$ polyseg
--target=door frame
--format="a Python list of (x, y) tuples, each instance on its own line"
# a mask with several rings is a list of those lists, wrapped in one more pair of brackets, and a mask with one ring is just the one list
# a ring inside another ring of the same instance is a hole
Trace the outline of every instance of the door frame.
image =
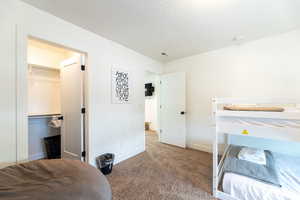
[[(156, 109), (157, 117), (157, 130), (158, 138), (158, 142), (161, 142), (161, 136), (160, 138), (161, 133), (160, 118), (161, 113), (160, 112), (160, 105), (161, 101), (160, 97), (161, 99), (160, 92), (161, 92), (160, 88), (161, 84), (160, 85), (161, 78), (160, 78), (162, 74), (152, 71), (148, 70), (147, 70), (146, 69), (144, 77), (144, 81), (145, 83), (145, 79), (146, 73), (150, 73), (155, 75), (158, 79), (159, 84), (157, 85), (155, 89), (156, 89), (155, 94), (158, 95), (157, 98), (157, 105)], [(145, 104), (144, 105), (144, 113), (145, 111)], [(145, 117), (145, 112), (144, 115)], [(144, 121), (145, 123), (145, 118)], [(145, 103), (145, 99), (144, 102)]]
[(86, 163), (90, 163), (90, 134), (89, 130), (90, 108), (90, 93), (89, 95), (90, 82), (88, 78), (89, 77), (88, 56), (88, 52), (81, 51), (75, 47), (68, 47), (64, 45), (44, 39), (36, 35), (30, 34), (27, 32), (20, 26), (16, 24), (16, 41), (15, 45), (16, 49), (15, 56), (16, 54), (16, 77), (15, 81), (16, 85), (16, 142), (16, 162), (20, 163), (29, 161), (28, 134), (28, 72), (27, 53), (28, 39), (31, 38), (37, 40), (56, 46), (71, 50), (80, 53), (84, 55), (85, 71), (83, 79), (84, 85), (84, 96), (85, 110), (86, 110), (84, 118), (84, 136), (85, 160)]

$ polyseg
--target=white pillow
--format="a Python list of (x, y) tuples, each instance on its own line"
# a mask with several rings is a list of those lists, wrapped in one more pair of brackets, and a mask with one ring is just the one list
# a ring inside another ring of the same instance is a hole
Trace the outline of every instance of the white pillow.
[(247, 147), (243, 147), (239, 153), (238, 155), (238, 159), (247, 161), (262, 165), (266, 165), (266, 156), (264, 150), (262, 150), (254, 148)]

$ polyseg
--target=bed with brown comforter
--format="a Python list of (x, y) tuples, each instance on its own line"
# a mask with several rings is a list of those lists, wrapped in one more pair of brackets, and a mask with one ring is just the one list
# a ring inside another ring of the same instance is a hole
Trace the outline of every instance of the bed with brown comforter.
[(34, 161), (22, 164), (11, 166), (0, 170), (0, 199), (3, 200), (111, 200), (112, 198), (110, 186), (105, 176), (95, 168), (89, 165), (79, 161), (69, 160), (62, 160), (58, 159), (56, 160), (44, 160)]

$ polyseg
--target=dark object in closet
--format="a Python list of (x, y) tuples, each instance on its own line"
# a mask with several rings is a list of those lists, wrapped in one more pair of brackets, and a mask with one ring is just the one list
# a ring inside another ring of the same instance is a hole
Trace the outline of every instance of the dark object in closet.
[(154, 91), (155, 91), (155, 89), (152, 85), (152, 83), (149, 83), (145, 84), (145, 90), (146, 88), (145, 92), (145, 96), (152, 96)]
[(56, 135), (58, 136), (53, 136), (44, 138), (45, 146), (46, 147), (47, 159), (56, 159), (61, 158), (61, 135)]

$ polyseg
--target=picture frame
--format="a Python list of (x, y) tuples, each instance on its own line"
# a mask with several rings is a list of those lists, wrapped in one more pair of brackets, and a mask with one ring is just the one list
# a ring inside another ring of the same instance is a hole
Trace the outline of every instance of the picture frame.
[(111, 73), (111, 95), (112, 103), (115, 104), (127, 104), (131, 103), (132, 92), (131, 79), (131, 74), (129, 70), (122, 69), (118, 68), (112, 68)]

